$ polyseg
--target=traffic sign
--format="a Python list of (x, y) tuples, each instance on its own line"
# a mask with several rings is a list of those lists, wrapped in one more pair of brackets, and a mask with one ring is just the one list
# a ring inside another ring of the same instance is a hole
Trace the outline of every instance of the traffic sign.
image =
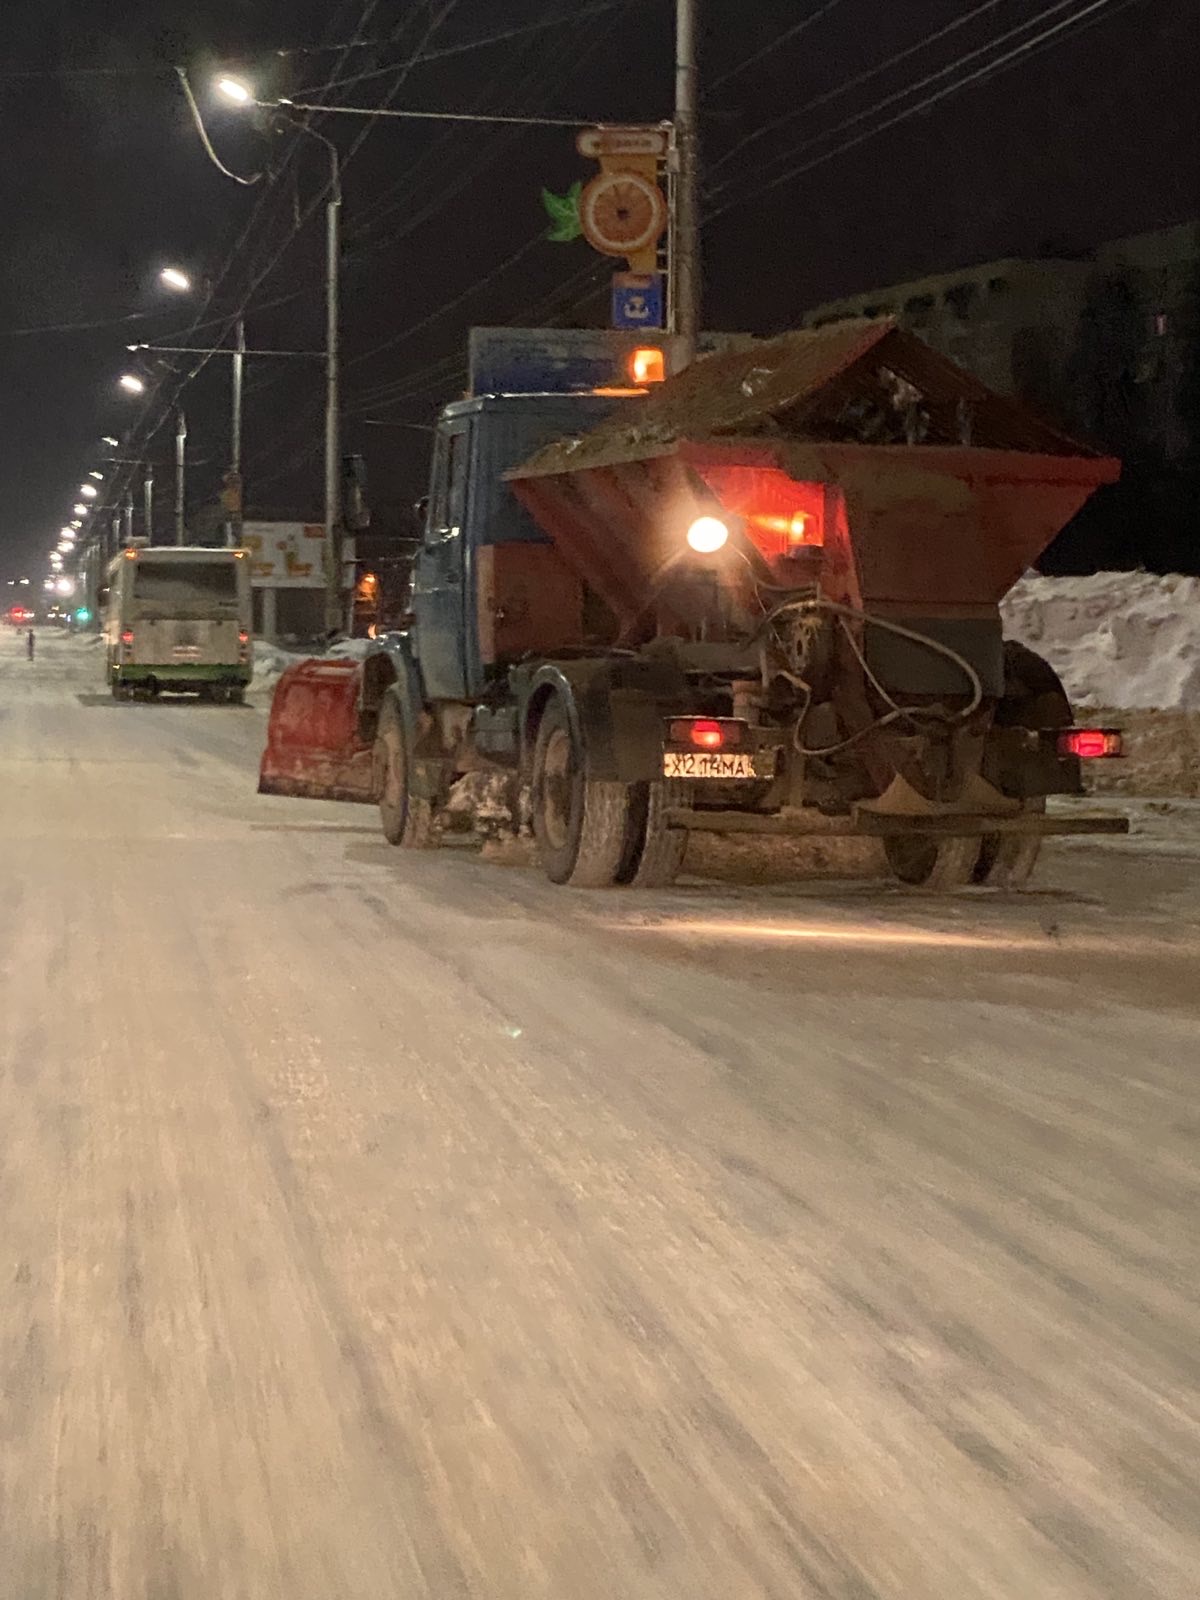
[(580, 131), (576, 141), (578, 154), (592, 159), (626, 156), (663, 158), (669, 151), (670, 128), (659, 126), (624, 126), (600, 126)]
[(664, 324), (665, 303), (664, 276), (661, 272), (647, 273), (616, 273), (612, 285), (612, 326), (617, 329), (628, 330), (644, 329), (661, 330)]

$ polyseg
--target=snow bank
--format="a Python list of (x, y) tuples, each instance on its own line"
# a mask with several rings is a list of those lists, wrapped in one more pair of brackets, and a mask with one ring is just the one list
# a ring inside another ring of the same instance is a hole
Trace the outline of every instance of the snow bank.
[(1200, 578), (1175, 575), (1159, 576), (1138, 572), (1105, 572), (1085, 577), (1057, 578), (1032, 575), (1022, 580), (1001, 603), (1006, 635), (1017, 639), (1047, 658), (1059, 673), (1072, 702), (1106, 707), (1179, 711), (1200, 710)]
[(253, 646), (253, 670), (252, 691), (261, 694), (272, 691), (285, 670), (295, 662), (304, 659), (308, 652), (291, 652), (261, 639), (255, 639)]
[(373, 641), (366, 638), (352, 638), (339, 640), (331, 646), (326, 653), (330, 658), (351, 659), (363, 659), (373, 646)]
[(257, 638), (253, 644), (254, 658), (254, 675), (251, 691), (261, 696), (272, 693), (279, 679), (287, 668), (298, 661), (320, 656), (338, 659), (362, 659), (372, 645), (368, 639), (346, 639), (338, 641), (326, 651), (317, 643), (306, 649), (290, 650)]

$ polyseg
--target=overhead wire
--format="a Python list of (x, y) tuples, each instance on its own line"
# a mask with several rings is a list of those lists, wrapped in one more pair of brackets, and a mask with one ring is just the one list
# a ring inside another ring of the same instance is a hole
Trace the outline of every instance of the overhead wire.
[[(789, 151), (780, 152), (770, 158), (768, 166), (793, 158), (818, 144), (823, 143), (925, 88), (958, 72), (969, 63), (987, 55), (1067, 8), (1078, 4), (1080, 0), (1053, 0), (1052, 4), (1006, 31), (958, 57), (953, 61), (884, 97), (868, 107), (819, 132)], [(1021, 54), (1044, 38), (1068, 26), (1085, 12), (1081, 12), (1062, 21), (1053, 28), (1000, 59), (1005, 61)], [(709, 191), (709, 197), (716, 197), (730, 189), (739, 180), (729, 179)], [(1109, 4), (1112, 0), (1093, 0), (1084, 10), (1088, 12)], [(764, 184), (761, 171), (754, 192), (760, 193), (774, 184)], [(961, 80), (964, 86), (982, 74), (978, 73)], [(932, 104), (945, 95), (935, 95), (922, 105)]]
[[(492, 77), (467, 110), (476, 114), (489, 105), (535, 103), (552, 80), (544, 56), (532, 42)], [(377, 198), (356, 223), (354, 238), (371, 232), (379, 223), (403, 209), (407, 213), (403, 232), (395, 238), (406, 237), (414, 225), (411, 214), (419, 179), (440, 151), (454, 140), (459, 129), (451, 124), (387, 191)], [(511, 128), (489, 139), (474, 162), (454, 169), (449, 179), (440, 183), (436, 198), (445, 203), (506, 153), (521, 136), (519, 128)], [(553, 79), (577, 71), (599, 44), (599, 29), (565, 63), (561, 55), (554, 64)], [(435, 175), (450, 171), (450, 163), (443, 163), (422, 180), (427, 187), (435, 183)], [(635, 0), (618, 0), (626, 8)], [(436, 210), (426, 211), (425, 216), (436, 215)]]
[[(303, 137), (302, 131), (296, 130), (275, 174), (258, 192), (255, 204), (233, 243), (216, 275), (207, 281), (203, 299), (185, 336), (190, 337), (200, 328), (205, 313), (212, 304), (264, 208), (274, 193)], [(196, 377), (206, 364), (207, 358), (176, 384), (159, 413), (158, 420), (151, 427), (148, 420), (158, 400), (163, 381), (153, 384), (128, 435), (139, 442), (135, 448), (144, 449), (159, 430), (188, 383)], [(133, 466), (126, 466), (119, 474), (113, 493), (123, 495), (133, 476)], [(377, 7), (379, 0), (364, 0), (356, 33), (362, 30)], [(236, 315), (222, 325), (222, 341), (236, 320)]]
[[(903, 107), (893, 116), (867, 129), (809, 161), (767, 178), (706, 215), (705, 220), (710, 222), (730, 210), (808, 172), (870, 140), (890, 128), (970, 86), (1022, 62), (1029, 54), (1057, 41), (1078, 23), (1090, 27), (1090, 20), (1101, 20), (1099, 14), (1116, 5), (1115, 15), (1147, 0), (1090, 0), (1089, 4), (996, 60), (990, 61), (964, 77), (953, 81), (916, 103)], [(890, 97), (871, 110), (880, 109), (913, 91), (915, 86)], [(826, 139), (831, 131), (804, 143), (793, 155)], [(863, 120), (868, 113), (861, 113), (840, 126), (845, 128)], [(1049, 11), (1057, 11), (1074, 0), (1059, 0)], [(922, 81), (928, 82), (945, 75), (944, 71)]]
[[(382, 108), (400, 91), (407, 76), (438, 29), (456, 7), (458, 0), (443, 0), (435, 11), (434, 0), (429, 0), (428, 10), (429, 22), (415, 51), (395, 69), (394, 80), (384, 99)], [(352, 142), (348, 153), (341, 158), (341, 169), (343, 174), (362, 146), (369, 134), (374, 123), (369, 122)], [(297, 222), (292, 237), (314, 212), (329, 191), (327, 183), (310, 203)], [(264, 271), (258, 275), (252, 284), (247, 299), (276, 266), (291, 242), (289, 238)]]
[[(498, 33), (429, 51), (422, 58), (422, 65), (468, 53), (516, 38), (575, 23), (583, 18), (617, 10), (624, 4), (624, 0), (599, 0), (599, 3), (582, 6), (570, 14), (545, 18), (536, 22), (508, 29)], [(382, 67), (350, 79), (330, 81), (318, 87), (325, 91), (343, 87), (373, 78), (386, 76), (390, 68)]]
[(772, 54), (817, 23), (841, 4), (843, 0), (825, 0), (814, 11), (771, 39), (767, 44), (747, 58), (712, 81), (706, 92), (715, 91), (768, 55)]
[[(411, 398), (451, 383), (465, 372), (465, 361), (461, 351), (431, 364), (435, 381), (413, 389), (414, 376), (424, 376), (424, 368), (416, 375), (410, 372), (375, 388), (345, 407), (348, 417), (383, 403), (394, 404), (397, 393)], [(487, 287), (531, 252), (544, 236), (541, 232), (483, 277), (475, 279), (458, 297), (436, 308), (414, 325), (400, 330), (383, 346), (376, 345), (346, 365), (355, 366), (378, 355), (381, 350), (394, 348)], [(501, 135), (500, 141), (491, 141), (481, 160), (458, 174), (456, 182), (439, 190), (434, 200), (415, 216), (409, 213), (402, 228), (387, 238), (369, 243), (372, 254), (407, 238), (448, 204), (452, 198), (498, 159), (502, 152), (497, 146), (510, 135)], [(524, 59), (512, 63), (504, 75), (512, 81), (502, 85), (503, 93), (519, 100), (530, 98), (544, 77), (544, 62), (538, 57), (531, 72), (523, 72)], [(569, 65), (575, 71), (600, 42), (599, 36), (586, 40)], [(398, 200), (385, 211), (368, 218), (368, 227), (401, 206)], [(497, 85), (494, 78), (482, 97), (475, 102), (478, 106), (494, 96)], [(393, 189), (391, 196), (414, 176), (412, 168)], [(564, 290), (569, 294), (581, 275), (576, 273)], [(285, 439), (302, 426), (298, 421), (285, 433)], [(628, 9), (635, 0), (620, 0), (621, 6)], [(589, 265), (582, 277), (590, 277), (594, 269)], [(351, 240), (364, 236), (361, 231), (350, 234)], [(559, 285), (554, 298), (562, 295), (565, 286)]]
[(709, 176), (718, 171), (749, 145), (769, 136), (787, 123), (804, 116), (842, 97), (986, 14), (1009, 0), (982, 0), (982, 3), (952, 19), (946, 24), (891, 55), (881, 62), (855, 74), (821, 94), (769, 121), (762, 123), (709, 165)]

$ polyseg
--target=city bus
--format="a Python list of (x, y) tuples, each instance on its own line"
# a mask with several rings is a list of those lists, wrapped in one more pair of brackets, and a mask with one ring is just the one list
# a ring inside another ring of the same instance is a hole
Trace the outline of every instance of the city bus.
[(243, 550), (185, 547), (163, 548), (129, 547), (110, 563), (104, 605), (107, 678), (115, 699), (141, 694), (152, 697), (162, 692), (198, 694), (202, 698), (240, 703), (252, 676), (252, 603), (249, 560)]

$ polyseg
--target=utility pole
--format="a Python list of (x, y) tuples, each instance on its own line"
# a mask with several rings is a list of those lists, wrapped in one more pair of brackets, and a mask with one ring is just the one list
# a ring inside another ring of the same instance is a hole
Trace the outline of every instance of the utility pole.
[(338, 536), (339, 510), (339, 285), (341, 186), (338, 152), (331, 141), (323, 140), (327, 145), (331, 162), (330, 188), (326, 209), (326, 384), (325, 425), (325, 513), (324, 542), (327, 567), (327, 591), (326, 624), (328, 630), (335, 631), (341, 626), (342, 553)]
[(152, 463), (146, 462), (144, 470), (143, 490), (144, 498), (144, 526), (147, 545), (153, 544), (154, 479), (154, 471)]
[(678, 366), (688, 366), (695, 357), (700, 325), (701, 287), (699, 185), (697, 23), (698, 0), (676, 0), (675, 199), (674, 235), (675, 253), (675, 331), (678, 337)]
[(241, 470), (242, 458), (242, 400), (246, 346), (244, 318), (239, 317), (236, 324), (232, 374), (231, 454), (229, 489), (232, 507), (229, 523), (230, 544), (235, 547), (241, 545), (243, 518), (243, 496)]
[(134, 501), (132, 487), (127, 487), (124, 494), (122, 510), (124, 527), (123, 543), (127, 547), (131, 546), (133, 542)]
[(182, 547), (186, 542), (185, 519), (185, 490), (187, 425), (184, 410), (178, 409), (175, 440), (175, 507), (174, 511), (175, 533), (175, 544)]

